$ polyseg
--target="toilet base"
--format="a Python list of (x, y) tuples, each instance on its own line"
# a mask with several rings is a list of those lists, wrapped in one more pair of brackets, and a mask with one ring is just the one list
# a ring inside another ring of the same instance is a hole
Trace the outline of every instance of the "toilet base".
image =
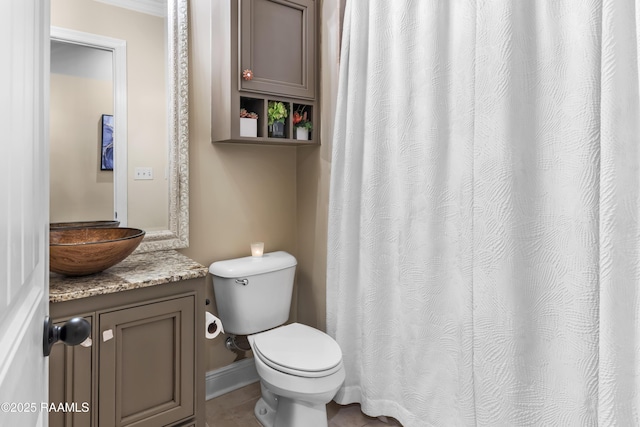
[(258, 401), (255, 406), (254, 412), (256, 417), (262, 426), (267, 427), (296, 427), (300, 426), (311, 427), (328, 427), (326, 408), (325, 404), (312, 404), (301, 401), (296, 401), (285, 397), (277, 396), (277, 408), (270, 407), (262, 397)]
[(263, 427), (273, 427), (275, 422), (275, 409), (271, 408), (264, 400), (262, 396), (258, 401), (255, 406), (254, 411), (255, 416), (259, 422)]

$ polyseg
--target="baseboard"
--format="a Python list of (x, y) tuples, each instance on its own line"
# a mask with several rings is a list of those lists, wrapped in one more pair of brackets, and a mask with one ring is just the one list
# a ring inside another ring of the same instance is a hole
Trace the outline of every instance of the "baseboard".
[(256, 370), (253, 358), (248, 358), (233, 363), (222, 368), (207, 372), (206, 377), (206, 400), (212, 399), (258, 381), (259, 377)]

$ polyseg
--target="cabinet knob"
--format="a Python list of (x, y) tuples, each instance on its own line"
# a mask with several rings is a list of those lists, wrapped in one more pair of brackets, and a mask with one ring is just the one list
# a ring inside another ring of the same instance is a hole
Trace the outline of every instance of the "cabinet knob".
[(246, 69), (242, 71), (242, 76), (244, 80), (249, 81), (253, 79), (254, 75), (254, 74), (251, 69)]
[(82, 343), (90, 336), (91, 330), (91, 325), (86, 319), (77, 317), (71, 319), (62, 326), (54, 326), (50, 317), (46, 316), (44, 324), (43, 343), (43, 350), (44, 356), (50, 356), (52, 345), (61, 340), (65, 345), (74, 346)]

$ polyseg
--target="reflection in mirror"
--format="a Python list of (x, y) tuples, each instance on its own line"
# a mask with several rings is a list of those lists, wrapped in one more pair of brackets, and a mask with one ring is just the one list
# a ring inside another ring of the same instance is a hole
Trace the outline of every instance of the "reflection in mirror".
[[(142, 228), (148, 232), (138, 251), (147, 251), (186, 247), (188, 243), (188, 156), (187, 9), (186, 0), (171, 0), (158, 9), (155, 2), (132, 0), (51, 0), (52, 45), (51, 92), (51, 222), (119, 219), (122, 225)], [(102, 114), (114, 114), (114, 171), (101, 170)], [(62, 43), (69, 34), (92, 41)], [(112, 83), (108, 83), (107, 69), (115, 70)], [(101, 86), (100, 94), (95, 90), (86, 90), (90, 86)], [(104, 62), (113, 51), (111, 67)], [(126, 54), (118, 56), (118, 42)], [(107, 40), (106, 47), (95, 41)], [(103, 57), (102, 62), (94, 62), (97, 56)], [(108, 98), (110, 84), (112, 97)]]
[(101, 118), (103, 114), (112, 115), (114, 107), (112, 51), (88, 46), (51, 40), (50, 110), (50, 181), (51, 185), (50, 212), (51, 222), (67, 222), (114, 218), (114, 179), (112, 170), (103, 170), (100, 166), (101, 148), (99, 142), (101, 138)]

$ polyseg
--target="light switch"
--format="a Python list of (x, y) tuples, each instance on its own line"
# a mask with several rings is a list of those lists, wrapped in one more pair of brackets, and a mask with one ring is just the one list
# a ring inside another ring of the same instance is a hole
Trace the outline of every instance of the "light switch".
[(153, 178), (153, 169), (150, 167), (135, 167), (134, 172), (134, 180), (152, 180)]

